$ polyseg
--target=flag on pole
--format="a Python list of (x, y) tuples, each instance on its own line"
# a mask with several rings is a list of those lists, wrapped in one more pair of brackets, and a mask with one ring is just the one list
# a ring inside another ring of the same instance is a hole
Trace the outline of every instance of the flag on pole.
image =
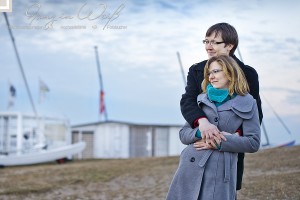
[(50, 91), (49, 87), (41, 80), (39, 78), (39, 103), (40, 103), (45, 99), (46, 95), (46, 93)]
[(104, 91), (102, 89), (100, 92), (100, 114), (104, 113), (105, 111), (104, 95)]
[(8, 108), (10, 108), (14, 106), (14, 104), (16, 96), (16, 90), (14, 86), (13, 85), (9, 83), (9, 95)]

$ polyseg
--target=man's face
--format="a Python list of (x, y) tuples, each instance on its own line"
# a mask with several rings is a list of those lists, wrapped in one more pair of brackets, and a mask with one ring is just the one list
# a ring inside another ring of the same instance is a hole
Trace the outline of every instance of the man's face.
[(226, 45), (226, 47), (225, 47), (225, 43), (214, 43), (217, 42), (224, 42), (221, 36), (221, 33), (220, 33), (216, 36), (215, 32), (210, 35), (211, 36), (205, 37), (206, 42), (207, 40), (208, 42), (208, 44), (205, 44), (205, 48), (207, 52), (208, 56), (208, 58), (210, 58), (214, 56), (217, 56), (221, 54), (229, 55), (230, 51), (233, 47), (233, 45), (229, 44)]

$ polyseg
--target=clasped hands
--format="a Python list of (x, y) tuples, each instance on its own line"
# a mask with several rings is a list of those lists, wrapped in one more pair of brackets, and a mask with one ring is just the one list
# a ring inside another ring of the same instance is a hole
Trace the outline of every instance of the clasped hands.
[(218, 149), (218, 146), (220, 146), (222, 141), (226, 141), (225, 135), (231, 134), (223, 131), (221, 132), (220, 132), (217, 127), (209, 122), (206, 118), (201, 118), (203, 119), (199, 119), (199, 128), (201, 135), (202, 138), (194, 143), (194, 148), (195, 146), (196, 150), (210, 149)]

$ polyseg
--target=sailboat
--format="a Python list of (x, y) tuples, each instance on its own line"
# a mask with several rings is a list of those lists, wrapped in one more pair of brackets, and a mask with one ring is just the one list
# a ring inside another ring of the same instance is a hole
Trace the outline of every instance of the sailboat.
[[(281, 147), (287, 147), (294, 146), (296, 142), (296, 140), (292, 138), (287, 140), (280, 143), (270, 143), (270, 142), (267, 131), (263, 120), (261, 124), (261, 125), (266, 141), (266, 143), (262, 144), (260, 149), (267, 149)], [(292, 135), (291, 132), (288, 127), (277, 113), (273, 107), (272, 108), (271, 104), (264, 95), (261, 94), (262, 98), (263, 96), (265, 100), (280, 123), (284, 128), (286, 131), (290, 136)], [(243, 63), (243, 61), (242, 56), (240, 50), (238, 46), (237, 49), (240, 58)]]
[[(20, 69), (26, 88), (27, 92), (34, 114), (27, 114), (20, 112), (0, 112), (0, 166), (30, 165), (54, 161), (62, 161), (65, 159), (71, 159), (72, 155), (82, 152), (85, 147), (85, 142), (79, 142), (75, 144), (71, 144), (71, 129), (67, 119), (44, 116), (37, 112), (35, 105), (32, 99), (31, 93), (28, 84), (20, 58), (17, 49), (11, 29), (8, 30), (12, 41), (15, 52)], [(3, 12), (8, 27), (10, 27), (6, 13)]]
[(266, 128), (264, 122), (261, 123), (262, 128), (266, 141), (266, 143), (262, 144), (260, 149), (267, 149), (281, 147), (287, 147), (294, 146), (296, 142), (296, 140), (291, 137), (291, 132), (284, 122), (277, 113), (271, 105), (267, 100), (265, 96), (263, 95), (262, 95), (267, 103), (278, 120), (290, 137), (290, 138), (282, 142), (278, 143), (270, 143), (270, 142)]
[[(279, 143), (270, 143), (270, 142), (267, 131), (266, 130), (264, 122), (262, 120), (262, 124), (261, 124), (266, 141), (266, 143), (262, 144), (260, 149), (267, 149), (281, 147), (287, 147), (294, 146), (296, 142), (296, 140), (292, 138), (283, 142)], [(277, 113), (273, 108), (269, 102), (265, 99), (269, 106), (272, 110), (278, 120), (282, 125), (287, 132), (291, 137), (291, 132)], [(186, 77), (183, 68), (181, 60), (180, 54), (181, 53), (177, 52), (177, 56), (179, 64), (183, 79), (185, 85), (187, 84), (186, 81)], [(237, 47), (238, 53), (241, 61), (243, 62), (243, 60), (240, 52), (239, 47)]]
[(30, 165), (54, 161), (62, 161), (65, 159), (71, 159), (72, 155), (79, 153), (85, 148), (85, 143), (81, 142), (74, 144), (70, 144), (71, 142), (70, 126), (68, 120), (60, 118), (41, 117), (37, 117), (34, 115), (26, 114), (19, 112), (0, 112), (0, 166)]

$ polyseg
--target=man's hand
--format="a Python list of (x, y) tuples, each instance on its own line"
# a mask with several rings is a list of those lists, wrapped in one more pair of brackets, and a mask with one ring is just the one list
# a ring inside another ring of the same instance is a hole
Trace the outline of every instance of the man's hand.
[(224, 135), (220, 134), (220, 132), (216, 126), (212, 124), (205, 118), (202, 118), (198, 120), (199, 125), (199, 129), (201, 134), (202, 139), (205, 141), (207, 140), (210, 144), (214, 145), (213, 140), (219, 141), (223, 140), (226, 141), (226, 137), (225, 139)]
[[(219, 133), (223, 134), (221, 135), (231, 135), (233, 134), (223, 131)], [(236, 132), (236, 134), (237, 134), (237, 133)]]

